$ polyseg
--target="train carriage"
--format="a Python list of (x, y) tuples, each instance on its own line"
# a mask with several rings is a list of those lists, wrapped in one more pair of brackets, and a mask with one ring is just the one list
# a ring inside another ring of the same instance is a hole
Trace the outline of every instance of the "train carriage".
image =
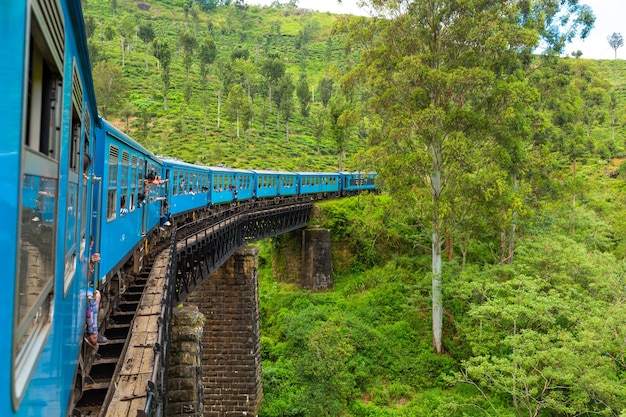
[(281, 171), (263, 170), (253, 170), (254, 175), (255, 197), (258, 198), (268, 198), (297, 195), (298, 191), (298, 187), (297, 174), (295, 173)]
[(371, 172), (367, 173), (361, 172), (347, 172), (340, 172), (341, 180), (341, 192), (343, 196), (355, 195), (363, 191), (372, 191), (376, 189), (375, 181), (376, 177), (376, 173)]
[(339, 193), (340, 189), (340, 173), (310, 172), (298, 172), (299, 192), (302, 195), (315, 194), (319, 194), (318, 197), (321, 198), (325, 195), (334, 195)]
[(222, 167), (210, 167), (211, 178), (210, 187), (210, 200), (209, 204), (214, 205), (229, 203), (235, 203), (239, 201), (253, 199), (253, 172), (249, 170), (237, 169)]
[(97, 114), (80, 2), (34, 0), (29, 2), (11, 1), (0, 2), (0, 32), (3, 43), (0, 53), (0, 72), (5, 92), (0, 115), (4, 133), (0, 146), (0, 182), (2, 189), (0, 204), (4, 225), (0, 231), (0, 245), (6, 260), (4, 285), (0, 297), (0, 314), (6, 318), (0, 325), (0, 388), (0, 416), (66, 415), (73, 389), (85, 320), (87, 277), (88, 236), (91, 232), (91, 164), (83, 162), (93, 159)]
[(209, 203), (210, 176), (211, 172), (207, 167), (190, 164), (171, 158), (162, 158), (165, 173), (162, 187), (167, 190), (168, 203), (170, 208), (170, 214), (174, 216), (192, 211), (199, 208), (208, 207)]
[(144, 237), (159, 225), (166, 196), (166, 190), (162, 187), (149, 184), (148, 174), (161, 175), (164, 164), (153, 154), (108, 122), (102, 121), (102, 129), (98, 130), (98, 148), (96, 153), (95, 174), (101, 179), (95, 190), (98, 209), (93, 214), (96, 239), (96, 252), (102, 252), (101, 248), (109, 248), (95, 271), (101, 286), (109, 278), (118, 271), (121, 265), (141, 242)]

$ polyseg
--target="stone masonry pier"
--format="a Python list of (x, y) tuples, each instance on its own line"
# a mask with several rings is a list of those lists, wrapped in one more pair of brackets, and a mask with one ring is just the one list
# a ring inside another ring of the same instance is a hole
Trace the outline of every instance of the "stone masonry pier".
[(257, 416), (262, 396), (260, 344), (258, 286), (257, 270), (258, 266), (258, 247), (242, 247), (233, 255), (215, 272), (189, 296), (187, 303), (195, 305), (206, 318), (202, 340), (202, 379), (204, 391), (204, 417), (230, 417)]

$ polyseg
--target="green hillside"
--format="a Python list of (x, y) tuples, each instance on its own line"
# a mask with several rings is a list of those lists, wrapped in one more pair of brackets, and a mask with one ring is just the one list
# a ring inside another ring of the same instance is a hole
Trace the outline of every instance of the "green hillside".
[[(284, 115), (277, 114), (275, 102), (270, 113), (267, 82), (261, 73), (261, 67), (268, 56), (275, 54), (285, 63), (285, 69), (295, 85), (305, 74), (308, 90), (313, 97), (320, 80), (327, 77), (336, 83), (357, 54), (347, 54), (331, 31), (337, 16), (291, 8), (221, 7), (206, 13), (197, 7), (186, 15), (183, 2), (167, 1), (144, 3), (119, 0), (113, 13), (111, 1), (88, 2), (84, 12), (93, 30), (90, 40), (94, 77), (98, 78), (98, 63), (104, 61), (122, 70), (126, 87), (118, 102), (111, 106), (107, 118), (124, 130), (128, 114), (128, 133), (156, 153), (174, 156), (187, 161), (243, 167), (274, 168), (296, 170), (337, 170), (338, 160), (336, 143), (328, 138), (325, 111), (318, 94), (312, 104), (309, 117), (300, 115), (300, 105), (295, 95), (287, 143)], [(208, 84), (202, 89), (196, 46), (187, 81), (179, 35), (187, 30), (200, 44), (205, 38), (212, 39), (217, 48), (217, 57), (209, 67)], [(237, 138), (235, 123), (228, 119), (227, 91), (224, 87), (224, 78), (232, 85), (239, 82), (250, 94), (254, 116), (251, 127)], [(148, 67), (146, 71), (146, 48), (137, 34), (141, 26), (150, 24), (157, 39), (167, 40), (172, 50), (171, 81), (167, 97), (168, 109), (163, 108), (163, 84), (152, 42), (148, 46)], [(355, 153), (366, 144), (355, 128), (346, 147), (345, 168), (356, 169)], [(123, 67), (120, 29), (126, 23), (132, 30), (128, 38)], [(230, 55), (243, 50), (248, 57), (244, 62), (234, 63)], [(218, 93), (222, 89), (220, 127), (218, 128)]]

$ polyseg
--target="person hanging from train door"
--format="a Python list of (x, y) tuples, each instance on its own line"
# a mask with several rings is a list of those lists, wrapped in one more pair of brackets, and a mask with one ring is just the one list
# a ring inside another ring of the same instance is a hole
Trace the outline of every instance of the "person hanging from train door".
[[(86, 335), (84, 339), (87, 344), (94, 349), (96, 349), (101, 345), (105, 345), (109, 342), (107, 338), (100, 334), (98, 327), (98, 315), (101, 295), (99, 291), (92, 286), (92, 279), (94, 272), (96, 263), (100, 261), (101, 257), (99, 253), (92, 253), (89, 258), (88, 277), (87, 309), (86, 316)], [(89, 254), (93, 250), (94, 239), (92, 235), (90, 239)]]
[[(94, 242), (93, 236), (90, 236), (90, 241), (88, 253), (89, 257), (87, 279), (88, 283), (87, 300), (85, 342), (92, 348), (97, 349), (99, 345), (104, 345), (108, 343), (108, 339), (99, 333), (98, 328), (98, 314), (100, 303), (100, 293), (96, 288), (94, 291), (94, 285), (92, 280), (95, 269), (95, 264), (99, 262), (101, 258), (99, 253), (92, 253)], [(83, 160), (83, 178), (88, 181), (88, 171), (91, 164), (91, 157), (85, 153)]]

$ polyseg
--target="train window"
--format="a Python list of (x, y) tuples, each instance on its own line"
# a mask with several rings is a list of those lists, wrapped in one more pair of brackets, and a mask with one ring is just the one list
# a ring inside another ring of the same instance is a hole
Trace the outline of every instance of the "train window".
[(107, 221), (113, 221), (117, 216), (117, 194), (118, 172), (118, 167), (119, 149), (111, 144), (109, 151), (108, 176), (107, 208)]
[(137, 182), (140, 187), (141, 187), (141, 191), (139, 192), (143, 193), (144, 188), (144, 169), (145, 169), (144, 165), (144, 161), (141, 157), (139, 160), (138, 169), (138, 178)]
[(133, 154), (131, 158), (130, 175), (130, 196), (129, 209), (131, 212), (135, 210), (136, 203), (137, 183), (137, 156)]
[(119, 152), (118, 148), (112, 145), (111, 145), (109, 149), (108, 177), (109, 186), (117, 186), (118, 178), (118, 172)]
[(176, 169), (173, 176), (172, 193), (175, 197), (178, 193), (178, 190), (180, 186), (180, 181), (178, 176), (178, 172)]
[(70, 181), (68, 185), (68, 191), (66, 205), (65, 248), (64, 290), (67, 290), (75, 274), (76, 268), (76, 237), (77, 223), (78, 197), (78, 188), (77, 183)]
[(122, 158), (121, 175), (120, 183), (121, 187), (127, 187), (128, 185), (128, 178), (130, 161), (130, 157), (128, 152), (123, 150), (122, 154)]
[(128, 180), (130, 161), (130, 156), (127, 151), (123, 151), (122, 154), (121, 177), (120, 180), (120, 216), (125, 215), (128, 211)]
[[(29, 76), (27, 127), (27, 134), (25, 138), (26, 145), (44, 155), (58, 161), (59, 156), (61, 123), (62, 115), (62, 76), (50, 61), (44, 57), (48, 54), (38, 48), (39, 42), (31, 38), (30, 70)], [(34, 32), (38, 32), (38, 26), (35, 20), (34, 25)], [(40, 37), (35, 34), (34, 38)]]

